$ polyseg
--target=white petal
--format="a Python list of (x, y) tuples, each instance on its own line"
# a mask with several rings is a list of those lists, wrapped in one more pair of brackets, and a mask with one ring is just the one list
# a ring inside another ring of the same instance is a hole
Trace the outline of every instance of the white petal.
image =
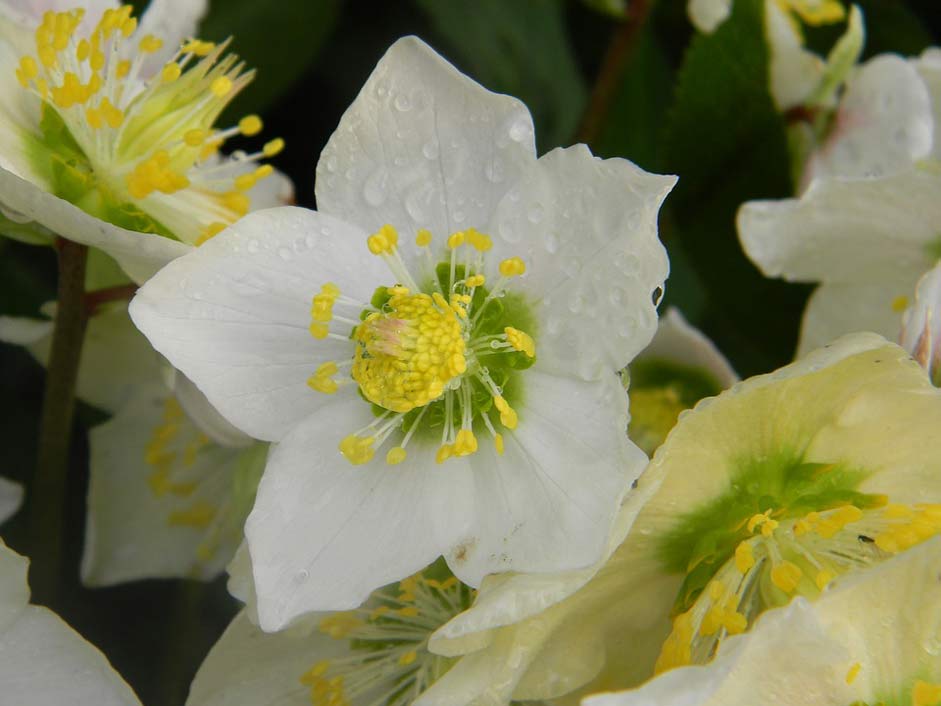
[(0, 525), (16, 513), (22, 503), (23, 497), (23, 489), (21, 485), (0, 477)]
[[(298, 208), (285, 207), (252, 213), (159, 273), (140, 289), (130, 307), (132, 318), (156, 348), (199, 387), (213, 406), (236, 427), (258, 439), (275, 440), (285, 435), (291, 427), (325, 402), (327, 396), (309, 389), (306, 382), (322, 361), (352, 358), (352, 344), (331, 339), (315, 340), (309, 332), (311, 300), (327, 281), (337, 284), (345, 296), (367, 303), (377, 286), (392, 283), (381, 261), (368, 253), (363, 233), (328, 216)], [(343, 311), (353, 318), (360, 313), (349, 307)], [(350, 328), (333, 327), (345, 336)]]
[[(208, 10), (209, 0), (151, 0), (141, 18), (135, 38), (141, 38), (151, 33), (164, 41), (161, 49), (147, 57), (142, 67), (142, 77), (150, 76), (175, 55), (178, 49), (186, 40), (198, 36), (198, 27)], [(222, 41), (224, 37), (209, 38)]]
[(473, 636), (499, 627), (511, 625), (540, 614), (574, 594), (589, 582), (608, 561), (609, 557), (622, 545), (640, 510), (659, 487), (659, 480), (645, 476), (627, 496), (609, 536), (605, 554), (596, 564), (586, 569), (566, 572), (538, 574), (532, 573), (510, 573), (490, 575), (484, 579), (473, 606), (455, 617), (432, 635), (429, 645), (433, 652), (447, 656), (465, 654), (477, 648)]
[(830, 176), (855, 178), (885, 176), (908, 168), (917, 160), (927, 155), (932, 147), (933, 120), (928, 90), (912, 63), (894, 55), (880, 55), (863, 64), (848, 82), (838, 108), (835, 124), (825, 143), (813, 156), (807, 166), (807, 179)]
[(498, 206), (493, 223), (494, 259), (519, 255), (527, 265), (527, 273), (510, 285), (514, 291), (522, 291), (539, 305), (538, 353), (540, 364), (551, 370), (592, 379), (604, 370), (619, 370), (649, 343), (656, 329), (656, 309), (652, 296), (668, 276), (667, 254), (656, 234), (659, 207), (677, 179), (648, 173), (624, 159), (595, 159), (584, 144), (565, 149), (557, 149), (543, 156)]
[(255, 626), (259, 623), (257, 611), (257, 596), (255, 591), (251, 560), (247, 543), (243, 540), (237, 549), (226, 569), (229, 575), (226, 585), (228, 592), (245, 605), (244, 614)]
[[(121, 409), (137, 391), (141, 385), (159, 380), (163, 365), (158, 355), (131, 322), (124, 305), (118, 304), (101, 309), (89, 322), (84, 341), (76, 393), (80, 399), (96, 407), (111, 412)], [(0, 317), (0, 340), (25, 346), (41, 365), (46, 365), (50, 349), (53, 323), (45, 320), (6, 317)]]
[(281, 206), (291, 205), (295, 202), (293, 182), (282, 172), (275, 170), (267, 177), (262, 179), (246, 193), (250, 198), (252, 210), (259, 210)]
[(0, 39), (0, 64), (9, 68), (0, 73), (0, 93), (3, 97), (0, 107), (0, 168), (12, 172), (21, 178), (43, 187), (46, 183), (36, 167), (36, 161), (30, 151), (36, 150), (35, 141), (40, 115), (40, 100), (22, 88), (17, 79), (14, 70), (24, 52), (18, 49), (19, 40), (26, 38), (29, 33), (23, 33), (24, 37), (9, 37), (10, 28), (0, 18), (0, 36), (7, 35), (4, 39)]
[(770, 698), (777, 706), (838, 706), (852, 702), (853, 690), (845, 682), (845, 674), (852, 663), (845, 652), (821, 627), (813, 610), (804, 599), (796, 599), (787, 607), (764, 616), (750, 633), (725, 640), (720, 656), (707, 666), (684, 667), (667, 672), (635, 690), (592, 696), (582, 701), (587, 706), (720, 706), (742, 706), (755, 703), (756, 695)]
[(140, 706), (138, 699), (100, 652), (49, 610), (36, 606), (29, 606), (22, 611), (17, 619), (0, 633), (0, 681), (3, 685), (3, 699), (18, 706), (57, 706), (67, 704), (93, 704), (97, 706)]
[(396, 42), (382, 58), (322, 152), (317, 168), (316, 197), (319, 208), (372, 232), (387, 222), (400, 230), (403, 239), (412, 240), (418, 228), (428, 228), (440, 243), (451, 233), (471, 226), (483, 230), (503, 193), (535, 159), (534, 132), (528, 109), (515, 98), (490, 92), (459, 72), (417, 37), (407, 37)]
[(825, 64), (818, 56), (804, 48), (802, 39), (793, 26), (787, 13), (774, 2), (765, 2), (765, 32), (770, 49), (769, 66), (769, 75), (770, 91), (776, 106), (783, 112), (790, 108), (803, 103), (817, 86), (824, 72)]
[(860, 331), (871, 331), (879, 334), (890, 340), (897, 340), (900, 330), (901, 312), (892, 306), (899, 298), (909, 296), (914, 288), (914, 278), (896, 280), (841, 284), (822, 284), (811, 295), (803, 316), (800, 340), (797, 352), (798, 357), (826, 344), (845, 334)]
[[(934, 47), (930, 47), (923, 52), (921, 56), (912, 61), (928, 90), (931, 99), (933, 119), (936, 131), (941, 131), (941, 49)], [(941, 159), (941, 136), (936, 135), (933, 143), (932, 156), (936, 159)]]
[(316, 663), (340, 654), (347, 642), (333, 639), (317, 631), (302, 636), (290, 631), (268, 634), (254, 626), (243, 611), (232, 622), (210, 651), (200, 668), (192, 684), (186, 706), (311, 706), (311, 687), (301, 684), (299, 678)]
[[(226, 526), (219, 534), (219, 545), (208, 561), (198, 558), (198, 548), (209, 536), (211, 529), (170, 523), (170, 515), (176, 511), (184, 511), (197, 502), (214, 506), (219, 513), (225, 513), (239, 451), (211, 445), (200, 450), (191, 466), (186, 467), (187, 479), (197, 479), (198, 486), (191, 494), (181, 497), (169, 492), (158, 496), (147, 481), (156, 469), (145, 461), (154, 431), (163, 425), (164, 405), (169, 393), (165, 389), (152, 387), (144, 390), (111, 420), (90, 431), (90, 475), (85, 540), (81, 571), (83, 583), (90, 586), (105, 586), (138, 579), (177, 577), (210, 579), (219, 574), (232, 555), (241, 536), (230, 537)], [(178, 422), (180, 437), (197, 436), (199, 429), (185, 418)]]
[(935, 262), (929, 246), (938, 240), (937, 224), (941, 219), (941, 200), (937, 196), (941, 178), (915, 169), (894, 176), (868, 180), (825, 179), (813, 182), (801, 198), (778, 201), (754, 201), (745, 203), (738, 212), (737, 223), (741, 243), (747, 254), (767, 276), (799, 281), (858, 282), (908, 276), (913, 280)]
[(467, 534), (472, 493), (472, 475), (465, 459), (450, 459), (444, 469), (433, 462), (434, 449), (409, 444), (409, 459), (396, 466), (386, 466), (382, 451), (367, 465), (352, 466), (338, 453), (339, 440), (374, 420), (371, 410), (357, 394), (340, 392), (296, 427), (293, 432), (273, 447), (245, 533), (251, 555), (261, 628), (270, 631), (280, 629), (299, 615), (314, 610), (340, 610), (358, 606), (372, 590), (420, 570)]
[(687, 11), (691, 22), (699, 31), (708, 34), (713, 32), (730, 14), (731, 0), (688, 0)]
[(30, 596), (30, 591), (27, 583), (28, 559), (11, 550), (0, 539), (0, 633), (15, 619), (28, 604)]
[(652, 359), (666, 360), (682, 365), (704, 369), (713, 375), (722, 388), (729, 387), (739, 379), (727, 360), (710, 339), (686, 321), (679, 309), (670, 306), (665, 315), (660, 317), (657, 331), (649, 346), (637, 356), (637, 360)]
[(462, 544), (459, 555), (453, 552), (447, 558), (452, 571), (467, 584), (478, 585), (486, 574), (503, 571), (552, 572), (589, 567), (602, 557), (622, 496), (647, 463), (644, 454), (626, 438), (626, 396), (614, 373), (595, 383), (559, 377), (532, 369), (525, 373), (524, 404), (519, 407), (519, 428), (505, 434), (505, 454), (499, 458), (492, 445), (481, 440), (479, 452), (469, 457), (473, 472), (475, 504), (474, 536)]
[(216, 443), (222, 446), (233, 448), (247, 447), (253, 443), (253, 439), (240, 431), (228, 422), (209, 402), (203, 393), (182, 373), (177, 372), (174, 378), (173, 393), (190, 420), (195, 424), (209, 437)]
[(190, 246), (158, 235), (130, 231), (111, 224), (90, 215), (68, 202), (19, 177), (7, 170), (0, 168), (0, 192), (3, 206), (36, 221), (53, 232), (67, 239), (101, 249), (114, 258), (135, 282), (143, 282), (168, 262), (191, 250)]

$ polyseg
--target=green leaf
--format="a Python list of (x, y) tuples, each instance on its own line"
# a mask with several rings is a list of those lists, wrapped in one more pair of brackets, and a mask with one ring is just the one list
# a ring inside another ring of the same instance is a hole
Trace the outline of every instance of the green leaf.
[(712, 34), (695, 36), (683, 62), (668, 126), (664, 165), (667, 171), (680, 175), (679, 183), (667, 203), (673, 218), (666, 223), (665, 240), (678, 239), (706, 292), (701, 325), (744, 375), (773, 369), (791, 359), (807, 289), (764, 278), (746, 258), (739, 245), (734, 220), (737, 209), (744, 201), (761, 198), (784, 198), (792, 195), (784, 122), (775, 109), (768, 90), (768, 51), (764, 36), (763, 0), (736, 0), (731, 17)]
[(288, 89), (303, 74), (315, 57), (336, 24), (340, 0), (282, 0), (275, 4), (249, 0), (226, 0), (211, 3), (209, 14), (199, 29), (201, 38), (218, 42), (233, 36), (231, 49), (243, 59), (248, 67), (257, 71), (255, 79), (236, 99), (226, 112), (231, 120), (249, 113), (262, 112)]
[(673, 83), (673, 73), (664, 50), (653, 30), (653, 24), (648, 23), (640, 34), (632, 56), (619, 84), (594, 147), (597, 154), (606, 157), (620, 156), (629, 159), (647, 170), (657, 170), (662, 160), (661, 149), (663, 133), (663, 117), (669, 106), (669, 88)]
[(418, 6), (428, 15), (439, 35), (450, 47), (464, 70), (489, 89), (518, 97), (530, 108), (537, 128), (537, 138), (541, 151), (566, 143), (575, 131), (587, 97), (587, 89), (577, 67), (569, 38), (566, 33), (562, 3), (557, 0), (479, 0), (473, 3), (415, 0)]

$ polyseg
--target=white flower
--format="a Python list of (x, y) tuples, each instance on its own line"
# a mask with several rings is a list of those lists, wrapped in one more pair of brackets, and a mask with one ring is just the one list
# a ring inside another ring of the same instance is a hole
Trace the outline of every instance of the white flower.
[(398, 41), (380, 62), (324, 150), (318, 165), (317, 212), (287, 208), (251, 214), (217, 238), (165, 269), (140, 290), (131, 307), (132, 318), (160, 352), (195, 382), (227, 419), (255, 438), (276, 441), (247, 529), (263, 629), (277, 629), (307, 610), (354, 607), (377, 587), (411, 574), (444, 554), (457, 577), (474, 586), (487, 573), (512, 569), (542, 571), (588, 565), (599, 556), (621, 497), (644, 464), (643, 454), (626, 439), (627, 401), (615, 373), (650, 341), (657, 321), (652, 295), (667, 273), (666, 255), (655, 234), (658, 207), (676, 180), (644, 172), (626, 160), (599, 160), (583, 146), (554, 150), (536, 161), (530, 115), (518, 100), (490, 93), (461, 74), (415, 38)]
[(0, 680), (3, 702), (20, 706), (44, 706), (64, 704), (94, 704), (98, 706), (141, 706), (130, 688), (114, 670), (102, 654), (53, 613), (44, 607), (29, 605), (29, 590), (26, 579), (28, 560), (7, 548), (0, 540)]
[(740, 209), (736, 223), (744, 250), (767, 276), (780, 276), (792, 281), (821, 282), (809, 302), (803, 319), (799, 355), (849, 331), (872, 330), (893, 339), (898, 337), (902, 314), (919, 277), (934, 264), (941, 252), (938, 234), (941, 144), (933, 136), (941, 98), (941, 61), (937, 50), (929, 50), (918, 59), (907, 61), (890, 55), (876, 57), (859, 68), (850, 78), (834, 117), (832, 130), (806, 164), (810, 183), (799, 199), (747, 202)]
[(362, 706), (379, 703), (391, 706), (410, 704), (456, 661), (427, 651), (428, 638), (436, 629), (470, 605), (474, 592), (438, 566), (373, 593), (364, 606), (354, 611), (306, 615), (286, 630), (272, 634), (263, 633), (251, 620), (251, 607), (237, 615), (200, 667), (190, 691), (186, 706), (257, 706), (264, 704), (311, 706)]
[(0, 525), (19, 510), (23, 497), (23, 488), (19, 485), (0, 476)]
[[(41, 227), (28, 238), (40, 241), (48, 232), (100, 248), (114, 257), (135, 281), (142, 281), (169, 260), (208, 238), (248, 211), (255, 184), (274, 170), (268, 165), (256, 167), (254, 161), (277, 153), (284, 143), (271, 140), (258, 154), (219, 158), (216, 152), (225, 139), (237, 134), (254, 135), (262, 128), (258, 116), (248, 116), (228, 130), (215, 130), (212, 125), (223, 109), (254, 76), (220, 45), (189, 39), (207, 4), (202, 0), (153, 0), (139, 27), (130, 7), (99, 0), (65, 11), (41, 11), (42, 3), (3, 3), (0, 8), (0, 201), (5, 218), (1, 229), (14, 237), (30, 231), (20, 225), (33, 219)], [(275, 189), (286, 188), (278, 176)]]
[(929, 377), (936, 386), (941, 386), (941, 264), (937, 264), (920, 279), (915, 290), (914, 300), (904, 314), (900, 343), (928, 371)]
[(672, 307), (660, 318), (657, 332), (649, 346), (637, 356), (623, 375), (630, 388), (630, 414), (629, 437), (650, 456), (659, 447), (683, 410), (691, 407), (700, 399), (717, 394), (739, 380), (724, 356), (706, 336), (687, 322), (678, 309)]
[(887, 704), (902, 706), (936, 706), (941, 700), (941, 604), (938, 600), (938, 573), (941, 568), (941, 539), (934, 539), (887, 562), (839, 581), (818, 600), (812, 603), (800, 598), (784, 608), (764, 614), (750, 633), (728, 639), (711, 665), (680, 668), (659, 676), (636, 690), (591, 696), (581, 702), (586, 706), (750, 706), (756, 703), (772, 703), (776, 706), (845, 706), (849, 704)]
[(934, 463), (941, 453), (941, 394), (902, 349), (871, 334), (848, 336), (779, 371), (747, 380), (683, 415), (626, 501), (607, 561), (591, 570), (552, 576), (509, 575), (486, 578), (474, 606), (438, 631), (429, 644), (432, 651), (452, 657), (466, 655), (426, 693), (421, 703), (458, 706), (494, 694), (493, 703), (566, 696), (566, 703), (593, 691), (633, 687), (659, 672), (682, 664), (707, 662), (727, 636), (745, 631), (760, 613), (799, 596), (815, 599), (831, 580), (887, 559), (941, 532), (941, 484)]
[[(220, 573), (242, 540), (242, 526), (251, 506), (266, 454), (266, 444), (256, 443), (226, 422), (184, 376), (169, 369), (131, 322), (122, 303), (103, 307), (89, 322), (77, 383), (78, 398), (115, 415), (112, 419), (90, 430), (90, 475), (84, 549), (81, 564), (82, 582), (92, 587), (145, 578), (182, 577), (210, 580)], [(0, 316), (0, 340), (26, 346), (44, 365), (47, 358), (53, 322)]]

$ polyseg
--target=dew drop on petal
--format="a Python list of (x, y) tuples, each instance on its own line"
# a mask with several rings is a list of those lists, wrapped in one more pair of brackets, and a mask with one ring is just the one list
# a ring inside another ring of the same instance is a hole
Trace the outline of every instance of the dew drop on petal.
[(401, 112), (406, 112), (411, 110), (412, 106), (411, 102), (407, 95), (403, 94), (398, 94), (393, 101), (393, 104), (396, 109)]
[(375, 171), (365, 182), (363, 189), (363, 196), (368, 204), (375, 207), (380, 205), (386, 201), (386, 185), (388, 176), (386, 172), (382, 170)]
[(527, 120), (520, 118), (510, 126), (508, 133), (511, 139), (516, 142), (521, 142), (529, 138), (532, 133), (532, 129)]
[(288, 261), (292, 259), (293, 255), (292, 251), (286, 247), (278, 248), (278, 254), (281, 259), (285, 261)]
[(426, 159), (433, 160), (438, 158), (439, 154), (439, 149), (437, 141), (430, 141), (425, 144), (422, 148), (422, 153)]

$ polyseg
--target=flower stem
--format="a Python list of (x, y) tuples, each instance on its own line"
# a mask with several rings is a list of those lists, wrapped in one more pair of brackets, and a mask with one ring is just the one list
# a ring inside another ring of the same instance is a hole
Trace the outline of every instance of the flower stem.
[(37, 455), (37, 466), (31, 489), (30, 531), (33, 551), (30, 581), (35, 602), (48, 604), (54, 601), (61, 574), (63, 521), (67, 481), (67, 476), (77, 377), (87, 318), (84, 296), (84, 284), (87, 254), (86, 246), (60, 238), (56, 242), (58, 253), (58, 301), (47, 371)]
[(599, 137), (623, 71), (632, 55), (641, 31), (650, 13), (652, 0), (633, 0), (629, 5), (629, 14), (614, 31), (576, 136), (575, 142), (585, 143), (591, 146)]

